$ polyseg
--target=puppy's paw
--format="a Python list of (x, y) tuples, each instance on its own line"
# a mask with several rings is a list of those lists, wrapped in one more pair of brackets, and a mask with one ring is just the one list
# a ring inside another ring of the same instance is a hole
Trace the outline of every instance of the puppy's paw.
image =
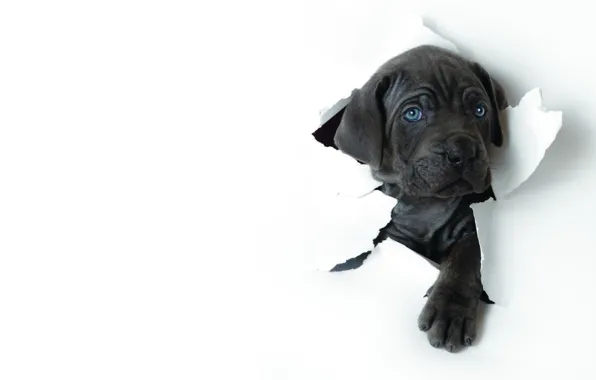
[(418, 319), (419, 330), (426, 332), (430, 344), (435, 348), (443, 347), (450, 352), (456, 352), (463, 346), (470, 346), (476, 338), (476, 317), (479, 295), (475, 290), (458, 288), (452, 285), (446, 285), (438, 283), (432, 286), (427, 293), (428, 299)]

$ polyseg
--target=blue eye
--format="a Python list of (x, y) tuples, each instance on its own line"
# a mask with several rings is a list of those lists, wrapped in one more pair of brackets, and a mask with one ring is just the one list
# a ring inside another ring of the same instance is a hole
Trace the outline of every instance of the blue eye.
[(477, 105), (475, 109), (474, 110), (474, 115), (479, 118), (481, 118), (485, 115), (486, 111), (485, 107), (481, 105)]
[(406, 120), (410, 122), (414, 122), (419, 121), (422, 117), (422, 111), (417, 107), (411, 107), (407, 109), (406, 109), (403, 115), (403, 116)]

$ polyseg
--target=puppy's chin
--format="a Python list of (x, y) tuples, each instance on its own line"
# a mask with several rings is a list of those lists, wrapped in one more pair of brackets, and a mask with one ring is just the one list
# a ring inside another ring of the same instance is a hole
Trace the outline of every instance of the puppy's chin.
[(449, 198), (453, 197), (462, 196), (474, 192), (474, 188), (472, 184), (462, 178), (460, 178), (455, 181), (441, 188), (433, 193), (434, 196), (440, 198)]
[(422, 176), (419, 174), (416, 176), (410, 176), (406, 182), (402, 187), (407, 195), (422, 197), (449, 198), (462, 196), (475, 193), (483, 193), (490, 187), (491, 181), (490, 171), (487, 169), (478, 174), (478, 172), (472, 173), (457, 174), (451, 170), (447, 170), (438, 176), (436, 172), (431, 176)]
[(463, 176), (448, 184), (434, 192), (434, 196), (440, 198), (447, 198), (467, 195), (469, 194), (476, 193), (480, 194), (486, 191), (490, 187), (491, 181), (491, 175), (489, 170), (487, 170), (483, 178), (476, 177), (474, 178), (468, 179)]
[(422, 166), (416, 165), (403, 165), (402, 169), (398, 170), (393, 168), (382, 170), (372, 170), (372, 174), (373, 178), (388, 185), (394, 189), (395, 194), (426, 198), (430, 197), (441, 198), (448, 198), (462, 196), (474, 193), (483, 193), (490, 187), (491, 181), (491, 177), (490, 170), (487, 165), (478, 167), (474, 171), (466, 172), (462, 174), (453, 170), (447, 165), (437, 161), (426, 163)]

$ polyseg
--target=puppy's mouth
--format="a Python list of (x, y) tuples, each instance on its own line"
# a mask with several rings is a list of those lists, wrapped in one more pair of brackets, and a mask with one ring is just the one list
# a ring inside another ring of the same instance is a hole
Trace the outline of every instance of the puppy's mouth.
[(405, 193), (413, 196), (436, 197), (444, 198), (462, 196), (469, 194), (476, 193), (480, 194), (484, 192), (490, 187), (491, 179), (489, 165), (482, 162), (477, 162), (471, 167), (464, 170), (455, 170), (451, 165), (447, 165), (443, 162), (425, 158), (416, 162), (408, 168), (408, 174), (402, 182)]
[(450, 196), (472, 192), (474, 191), (474, 187), (471, 183), (460, 177), (457, 179), (440, 188), (436, 192), (436, 196)]
[(490, 170), (487, 170), (484, 177), (480, 179), (476, 178), (468, 180), (463, 176), (459, 177), (440, 188), (436, 192), (437, 196), (445, 197), (458, 195), (462, 195), (472, 193), (481, 193), (487, 190), (490, 185), (491, 179)]

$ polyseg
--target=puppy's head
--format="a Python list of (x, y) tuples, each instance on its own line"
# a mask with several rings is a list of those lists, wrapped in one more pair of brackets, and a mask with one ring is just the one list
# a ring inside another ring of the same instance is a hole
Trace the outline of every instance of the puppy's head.
[(341, 151), (370, 166), (374, 177), (384, 182), (398, 185), (404, 194), (415, 196), (443, 198), (487, 191), (491, 178), (487, 150), (488, 144), (502, 145), (502, 135), (498, 112), (508, 105), (502, 89), (480, 65), (441, 48), (432, 46), (420, 46), (404, 53), (387, 62), (359, 89), (354, 91), (335, 136), (335, 143)]

